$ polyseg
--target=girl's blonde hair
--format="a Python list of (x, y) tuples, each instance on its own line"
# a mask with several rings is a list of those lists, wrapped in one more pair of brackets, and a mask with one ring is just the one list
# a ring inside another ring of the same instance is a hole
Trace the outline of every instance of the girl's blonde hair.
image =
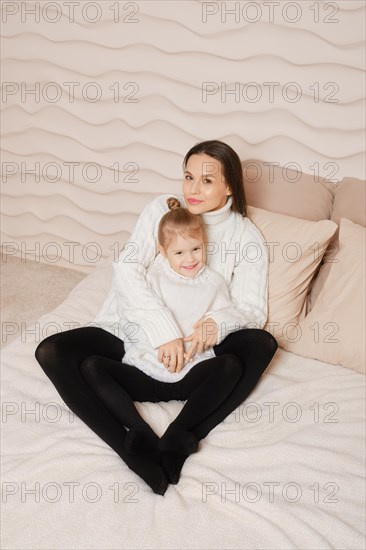
[(200, 215), (193, 214), (186, 208), (181, 206), (180, 201), (174, 197), (169, 197), (166, 202), (170, 210), (161, 218), (158, 229), (158, 242), (165, 251), (173, 239), (178, 235), (184, 237), (188, 236), (192, 238), (197, 236), (197, 234), (202, 235), (203, 241), (207, 243), (207, 236), (205, 226)]

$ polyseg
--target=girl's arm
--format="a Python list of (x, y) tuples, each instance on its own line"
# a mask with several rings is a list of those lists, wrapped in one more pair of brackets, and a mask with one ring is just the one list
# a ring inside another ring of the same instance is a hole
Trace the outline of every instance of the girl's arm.
[(113, 262), (114, 273), (112, 282), (117, 298), (117, 311), (131, 322), (139, 325), (146, 333), (152, 346), (156, 348), (178, 338), (182, 338), (182, 334), (172, 314), (161, 299), (156, 295), (146, 281), (146, 271), (157, 255), (157, 231), (159, 222), (164, 213), (168, 211), (165, 201), (170, 195), (160, 195), (145, 207), (139, 218), (132, 234), (116, 262)]

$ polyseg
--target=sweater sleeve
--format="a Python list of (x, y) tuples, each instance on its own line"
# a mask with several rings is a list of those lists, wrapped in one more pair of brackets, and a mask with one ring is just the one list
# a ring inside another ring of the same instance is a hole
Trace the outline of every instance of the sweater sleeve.
[(145, 332), (152, 346), (156, 348), (172, 340), (183, 337), (173, 315), (158, 295), (154, 293), (146, 278), (146, 270), (153, 262), (157, 253), (157, 232), (159, 221), (166, 211), (161, 200), (162, 196), (159, 196), (146, 206), (139, 218), (134, 230), (119, 257), (113, 264), (113, 278), (112, 282), (117, 296), (117, 313), (126, 318), (131, 322), (139, 325)]
[[(263, 328), (266, 323), (268, 312), (268, 255), (262, 235), (253, 223), (248, 218), (240, 246), (241, 252), (239, 262), (235, 265), (229, 287), (225, 286), (221, 291), (221, 307), (207, 313), (205, 317), (213, 318), (219, 327), (217, 345), (231, 333), (244, 328)], [(226, 302), (231, 298), (231, 305)]]

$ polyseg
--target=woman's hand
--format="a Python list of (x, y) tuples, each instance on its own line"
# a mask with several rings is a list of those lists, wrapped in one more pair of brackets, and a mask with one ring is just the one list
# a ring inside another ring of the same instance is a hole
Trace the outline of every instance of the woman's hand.
[(167, 343), (159, 347), (158, 356), (158, 360), (163, 363), (165, 368), (166, 368), (171, 372), (180, 372), (184, 365), (184, 343), (182, 338), (178, 338)]
[(218, 327), (216, 322), (211, 318), (206, 319), (202, 318), (192, 326), (195, 330), (191, 335), (182, 339), (185, 341), (191, 341), (191, 344), (185, 357), (187, 362), (189, 362), (195, 353), (200, 353), (204, 350), (216, 345), (218, 337)]

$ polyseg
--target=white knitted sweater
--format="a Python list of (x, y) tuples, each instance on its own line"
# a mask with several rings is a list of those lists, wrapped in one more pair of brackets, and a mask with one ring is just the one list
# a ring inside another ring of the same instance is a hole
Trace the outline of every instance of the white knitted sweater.
[[(225, 310), (227, 314), (236, 315), (235, 305), (231, 301), (227, 285), (223, 277), (214, 271), (205, 264), (193, 279), (177, 273), (171, 268), (167, 259), (158, 254), (152, 265), (148, 268), (146, 279), (150, 287), (172, 313), (183, 336), (189, 336), (193, 331), (193, 324), (203, 317), (209, 318), (215, 311), (219, 312)], [(153, 378), (166, 382), (176, 382), (185, 376), (194, 365), (203, 360), (215, 356), (213, 347), (199, 354), (195, 354), (191, 361), (185, 364), (180, 373), (170, 373), (158, 359), (158, 349), (153, 348), (145, 332), (141, 326), (135, 325), (133, 333), (123, 339), (126, 352), (122, 359), (123, 363), (134, 365)], [(184, 342), (185, 351), (189, 350), (190, 342)], [(121, 324), (128, 321), (126, 317)]]
[[(183, 196), (166, 194), (157, 196), (145, 207), (138, 220), (134, 230), (119, 257), (113, 264), (114, 271), (111, 289), (93, 323), (123, 339), (126, 334), (131, 338), (136, 326), (141, 326), (147, 336), (152, 347), (157, 349), (163, 344), (182, 337), (182, 332), (173, 314), (161, 298), (151, 288), (146, 279), (147, 269), (154, 261), (158, 253), (157, 244), (157, 232), (160, 219), (169, 209), (165, 200), (171, 196), (178, 198), (183, 206), (187, 206)], [(225, 206), (218, 210), (202, 214), (208, 236), (206, 264), (223, 277), (229, 287), (230, 297), (237, 308), (215, 311), (211, 316), (219, 326), (218, 344), (230, 333), (245, 327), (263, 328), (267, 319), (268, 295), (268, 253), (261, 233), (251, 220), (231, 210), (232, 199), (230, 195)], [(126, 326), (125, 319), (129, 319)]]

